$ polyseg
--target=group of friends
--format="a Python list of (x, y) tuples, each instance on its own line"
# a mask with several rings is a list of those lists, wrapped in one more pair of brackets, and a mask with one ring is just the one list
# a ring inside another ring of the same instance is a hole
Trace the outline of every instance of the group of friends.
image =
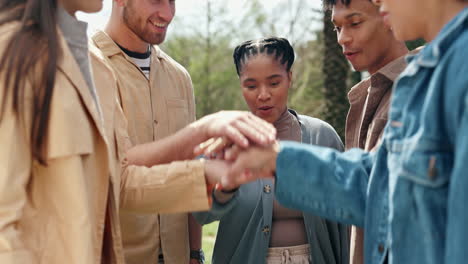
[[(111, 16), (105, 28), (87, 39), (87, 23), (75, 19), (76, 11), (91, 13), (102, 9), (102, 0), (0, 0), (0, 246), (0, 264), (61, 263), (196, 264), (204, 261), (201, 245), (201, 225), (220, 220), (212, 260), (213, 264), (238, 263), (301, 264), (464, 263), (468, 257), (468, 212), (464, 206), (468, 193), (468, 109), (468, 0), (323, 0), (324, 8), (331, 9), (338, 42), (354, 70), (369, 72), (370, 76), (351, 88), (348, 95), (350, 107), (346, 122), (346, 138), (344, 146), (334, 129), (324, 121), (298, 113), (287, 106), (288, 94), (293, 81), (294, 50), (288, 40), (280, 37), (265, 37), (240, 43), (232, 53), (243, 97), (250, 111), (222, 111), (195, 120), (195, 100), (189, 73), (160, 48), (176, 10), (174, 0), (113, 0)], [(413, 51), (407, 49), (404, 41), (424, 38), (426, 45)]]

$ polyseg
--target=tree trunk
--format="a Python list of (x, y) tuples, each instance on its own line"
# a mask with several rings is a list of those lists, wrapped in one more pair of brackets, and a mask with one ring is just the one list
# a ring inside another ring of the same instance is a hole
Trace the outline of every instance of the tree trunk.
[(347, 78), (350, 71), (350, 68), (342, 52), (342, 48), (338, 43), (336, 33), (330, 19), (330, 11), (326, 11), (324, 17), (324, 29), (323, 33), (324, 41), (324, 53), (323, 62), (324, 86), (323, 90), (324, 96), (324, 104), (323, 115), (324, 119), (334, 127), (344, 141), (346, 116), (348, 111), (349, 105), (347, 97)]

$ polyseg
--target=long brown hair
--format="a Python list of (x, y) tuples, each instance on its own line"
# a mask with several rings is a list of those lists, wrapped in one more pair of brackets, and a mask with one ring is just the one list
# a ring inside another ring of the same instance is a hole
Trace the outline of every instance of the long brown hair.
[(33, 99), (32, 111), (31, 148), (32, 157), (41, 163), (46, 165), (45, 149), (51, 100), (55, 82), (57, 62), (61, 52), (59, 42), (56, 17), (57, 9), (57, 0), (0, 0), (0, 26), (16, 21), (20, 24), (18, 30), (14, 32), (0, 60), (0, 71), (5, 77), (2, 81), (5, 88), (0, 115), (0, 121), (5, 111), (6, 100), (12, 100), (13, 112), (19, 116), (24, 107), (26, 80), (30, 80), (32, 72), (38, 72), (31, 78), (34, 78), (31, 84)]

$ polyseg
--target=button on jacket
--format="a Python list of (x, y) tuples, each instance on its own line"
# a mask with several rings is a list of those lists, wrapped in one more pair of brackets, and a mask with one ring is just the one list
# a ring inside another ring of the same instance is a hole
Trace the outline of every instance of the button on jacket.
[[(466, 245), (468, 241), (468, 212), (465, 205), (468, 198), (467, 188), (468, 152), (468, 75), (467, 52), (468, 36), (468, 9), (467, 7), (442, 29), (438, 36), (417, 55), (409, 57), (408, 66), (399, 78), (395, 86), (389, 116), (382, 143), (375, 153), (366, 153), (362, 150), (354, 149), (341, 154), (331, 150), (283, 142), (277, 161), (276, 195), (280, 202), (339, 221), (365, 227), (365, 263), (382, 263), (388, 253), (389, 264), (400, 263), (465, 263), (468, 256)], [(325, 181), (314, 171), (335, 175)]]
[[(9, 104), (0, 123), (0, 218), (0, 263), (88, 264), (115, 263), (124, 263), (121, 242), (119, 219), (119, 209), (143, 212), (179, 212), (192, 209), (207, 210), (208, 204), (202, 163), (189, 161), (147, 168), (120, 165), (117, 155), (123, 156), (128, 145), (126, 122), (116, 101), (116, 86), (113, 74), (103, 63), (103, 59), (96, 53), (91, 53), (91, 63), (103, 113), (103, 120), (99, 115), (92, 95), (64, 39), (60, 34), (62, 56), (58, 63), (54, 92), (51, 103), (48, 133), (46, 137), (47, 147), (46, 160), (49, 166), (44, 166), (31, 159), (29, 137), (31, 129), (31, 83), (27, 83), (23, 109), (17, 117), (12, 111)], [(4, 50), (13, 32), (18, 29), (18, 22), (0, 26), (0, 53)], [(171, 181), (173, 189), (167, 188), (168, 192), (159, 192), (158, 187), (165, 185)], [(0, 83), (0, 101), (4, 95), (4, 85)], [(175, 196), (175, 205), (163, 203)], [(176, 170), (182, 177), (172, 176)]]

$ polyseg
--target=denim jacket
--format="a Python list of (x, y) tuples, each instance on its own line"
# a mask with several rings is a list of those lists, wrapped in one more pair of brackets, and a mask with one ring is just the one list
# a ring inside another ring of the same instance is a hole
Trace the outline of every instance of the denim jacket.
[[(199, 224), (205, 224), (215, 221), (220, 220), (213, 256), (212, 264), (225, 264), (230, 263), (237, 264), (256, 264), (265, 263), (269, 246), (274, 197), (272, 180), (263, 179), (240, 187), (231, 200), (224, 204), (217, 203), (213, 198), (213, 207), (209, 212), (193, 213)], [(308, 239), (311, 250), (311, 263), (318, 264), (349, 264), (349, 238), (347, 226), (338, 224), (310, 214), (303, 214)], [(302, 115), (298, 116), (301, 127), (302, 137), (302, 143), (315, 144), (334, 148), (343, 151), (343, 144), (331, 126), (317, 119)]]
[[(355, 148), (342, 154), (329, 149), (284, 142), (277, 160), (276, 198), (286, 206), (314, 213), (333, 220), (365, 227), (365, 263), (383, 263), (385, 256), (389, 255), (389, 263), (413, 263), (440, 264), (465, 263), (468, 259), (468, 211), (465, 205), (468, 200), (468, 9), (467, 7), (442, 29), (436, 38), (417, 55), (408, 57), (409, 64), (396, 83), (388, 123), (385, 130), (382, 143), (376, 152), (369, 154)], [(322, 174), (330, 174), (335, 176), (323, 179)]]

